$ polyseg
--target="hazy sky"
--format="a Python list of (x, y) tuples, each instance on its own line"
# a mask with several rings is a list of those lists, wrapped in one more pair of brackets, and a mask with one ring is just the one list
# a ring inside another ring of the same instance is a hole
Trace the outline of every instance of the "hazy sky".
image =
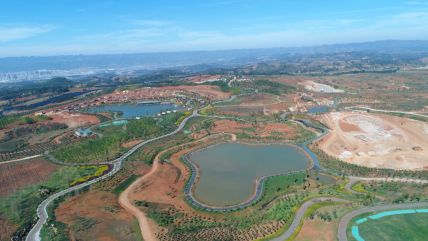
[(299, 46), (392, 39), (411, 39), (428, 40), (428, 1), (374, 0), (208, 0), (177, 0), (173, 1), (157, 0), (107, 0), (103, 1), (93, 0), (6, 0), (0, 2), (0, 56), (45, 55), (144, 52), (229, 49), (234, 48), (254, 48)]

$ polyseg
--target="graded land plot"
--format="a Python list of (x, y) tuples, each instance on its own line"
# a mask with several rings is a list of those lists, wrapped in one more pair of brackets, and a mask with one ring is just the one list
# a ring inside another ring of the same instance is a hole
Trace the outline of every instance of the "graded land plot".
[(329, 85), (325, 84), (323, 84), (308, 80), (308, 81), (303, 82), (303, 84), (306, 90), (315, 92), (328, 93), (343, 93), (344, 91), (340, 89), (337, 89)]
[(48, 116), (51, 118), (50, 122), (57, 123), (61, 123), (65, 124), (70, 128), (75, 128), (81, 126), (92, 125), (101, 123), (100, 122), (100, 121), (95, 115), (91, 115), (78, 113), (73, 113), (65, 111), (61, 111), (63, 112), (50, 113), (46, 116)]
[(231, 133), (236, 135), (239, 139), (268, 142), (275, 142), (282, 141), (292, 143), (299, 143), (312, 138), (314, 134), (312, 132), (308, 131), (297, 124), (288, 122), (255, 122), (256, 121), (247, 122), (223, 119), (221, 120), (217, 120), (212, 123), (209, 128), (198, 129), (196, 124), (191, 128), (194, 136), (204, 135), (208, 133)]
[(347, 213), (350, 209), (350, 208), (347, 204), (333, 205), (330, 203), (322, 203), (314, 206), (318, 206), (320, 208), (314, 209), (317, 207), (311, 208), (310, 212), (304, 221), (302, 226), (299, 232), (295, 237), (294, 241), (311, 241), (315, 240), (320, 241), (331, 241), (336, 240), (337, 227), (340, 220), (340, 217)]
[(411, 170), (428, 168), (428, 124), (424, 122), (394, 116), (356, 112), (334, 112), (322, 116), (322, 120), (331, 130), (329, 134), (319, 143), (319, 147), (328, 154), (347, 162), (363, 166), (376, 168), (405, 169)]
[[(98, 171), (107, 166), (96, 167), (98, 166), (87, 166), (83, 167), (59, 167), (54, 171), (50, 173), (46, 179), (20, 188), (11, 193), (0, 197), (0, 221), (3, 225), (0, 225), (0, 234), (3, 236), (1, 240), (10, 240), (11, 236), (15, 233), (15, 240), (22, 240), (23, 230), (28, 229), (33, 222), (36, 215), (36, 209), (41, 202), (54, 193), (67, 188), (76, 183), (90, 179), (102, 174), (102, 173)], [(27, 175), (35, 175), (34, 173)]]
[(59, 205), (55, 212), (56, 220), (57, 221), (67, 224), (70, 240), (117, 240), (130, 241), (139, 240), (139, 228), (135, 229), (132, 215), (127, 213), (118, 203), (116, 195), (110, 192), (104, 191), (92, 190), (90, 191), (70, 198)]
[(43, 159), (32, 159), (24, 161), (7, 164), (1, 164), (0, 169), (0, 196), (5, 196), (18, 190), (25, 187), (47, 180), (51, 174), (59, 168), (59, 166), (53, 164)]
[(236, 100), (235, 103), (222, 106), (216, 106), (215, 112), (219, 114), (241, 116), (252, 115), (254, 114), (269, 115), (283, 111), (287, 111), (290, 106), (289, 102), (292, 103), (292, 95), (280, 96), (276, 96), (271, 94), (261, 93), (259, 94), (253, 94), (246, 96), (244, 96)]
[(116, 91), (110, 94), (105, 95), (97, 99), (99, 99), (106, 103), (120, 102), (124, 102), (128, 101), (149, 99), (170, 98), (182, 94), (188, 94), (195, 95), (203, 97), (214, 100), (226, 99), (232, 94), (223, 92), (217, 86), (209, 85), (179, 85), (177, 86), (169, 86), (159, 87), (141, 88), (132, 90), (122, 91)]
[[(394, 73), (363, 73), (332, 76), (266, 76), (267, 79), (276, 82), (290, 84), (298, 87), (299, 91), (310, 91), (314, 97), (327, 95), (336, 97), (335, 101), (338, 106), (348, 106), (363, 105), (378, 109), (417, 111), (428, 111), (428, 94), (427, 70), (410, 71), (401, 71)], [(312, 82), (330, 86), (336, 89), (344, 90), (344, 93), (313, 92), (304, 88), (306, 83)]]

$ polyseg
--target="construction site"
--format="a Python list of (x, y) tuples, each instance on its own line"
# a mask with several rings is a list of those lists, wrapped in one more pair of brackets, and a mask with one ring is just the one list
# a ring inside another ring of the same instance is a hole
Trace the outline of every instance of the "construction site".
[(331, 131), (319, 144), (320, 148), (330, 155), (350, 163), (368, 167), (383, 168), (388, 168), (398, 170), (407, 170), (424, 169), (428, 168), (428, 124), (420, 121), (388, 115), (380, 114), (373, 114), (361, 112), (334, 112), (322, 115), (319, 119), (329, 127)]

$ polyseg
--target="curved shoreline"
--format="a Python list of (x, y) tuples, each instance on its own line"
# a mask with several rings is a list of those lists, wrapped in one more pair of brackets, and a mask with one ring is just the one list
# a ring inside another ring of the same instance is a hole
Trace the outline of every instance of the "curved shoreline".
[(261, 199), (263, 195), (264, 191), (264, 185), (267, 179), (278, 176), (284, 176), (297, 173), (302, 173), (310, 170), (314, 168), (314, 160), (312, 160), (311, 156), (306, 153), (305, 150), (298, 145), (295, 145), (287, 143), (269, 143), (265, 144), (261, 143), (249, 143), (237, 142), (246, 145), (286, 145), (295, 148), (299, 151), (303, 153), (308, 158), (309, 162), (309, 166), (304, 170), (294, 171), (263, 176), (256, 178), (254, 186), (254, 190), (251, 196), (245, 200), (237, 204), (225, 206), (216, 206), (207, 204), (199, 200), (194, 196), (193, 191), (197, 183), (197, 180), (200, 175), (200, 171), (198, 166), (193, 162), (188, 157), (195, 152), (200, 151), (213, 146), (218, 145), (223, 143), (218, 143), (188, 153), (182, 156), (182, 160), (186, 166), (190, 169), (190, 176), (184, 187), (184, 192), (186, 201), (192, 206), (206, 211), (219, 212), (234, 211), (245, 208), (252, 205)]
[[(191, 170), (190, 176), (185, 185), (184, 190), (186, 201), (192, 206), (206, 211), (221, 212), (234, 211), (245, 208), (252, 205), (256, 202), (260, 200), (264, 190), (264, 184), (267, 179), (271, 177), (289, 175), (287, 174), (298, 173), (313, 170), (322, 170), (317, 156), (307, 146), (323, 138), (328, 132), (328, 130), (324, 128), (318, 128), (322, 133), (300, 144), (282, 143), (255, 143), (237, 142), (249, 145), (267, 145), (278, 144), (291, 146), (304, 153), (310, 162), (309, 167), (305, 170), (286, 173), (283, 173), (259, 177), (255, 181), (255, 186), (253, 194), (246, 200), (238, 204), (227, 206), (213, 206), (202, 202), (193, 196), (193, 189), (196, 184), (196, 181), (199, 176), (199, 169), (197, 165), (187, 158), (191, 153), (205, 149), (205, 147), (182, 156), (182, 160)], [(309, 127), (305, 121), (296, 121), (307, 129)], [(214, 145), (220, 144), (218, 143)]]

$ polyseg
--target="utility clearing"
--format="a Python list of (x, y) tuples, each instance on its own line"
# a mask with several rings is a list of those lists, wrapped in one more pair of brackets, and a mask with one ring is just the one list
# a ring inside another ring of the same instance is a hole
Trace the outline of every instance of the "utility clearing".
[(368, 167), (412, 170), (419, 169), (428, 169), (428, 124), (420, 121), (404, 118), (381, 114), (374, 114), (355, 112), (333, 112), (322, 116), (321, 119), (332, 131), (319, 143), (320, 148), (330, 155), (350, 163)]

